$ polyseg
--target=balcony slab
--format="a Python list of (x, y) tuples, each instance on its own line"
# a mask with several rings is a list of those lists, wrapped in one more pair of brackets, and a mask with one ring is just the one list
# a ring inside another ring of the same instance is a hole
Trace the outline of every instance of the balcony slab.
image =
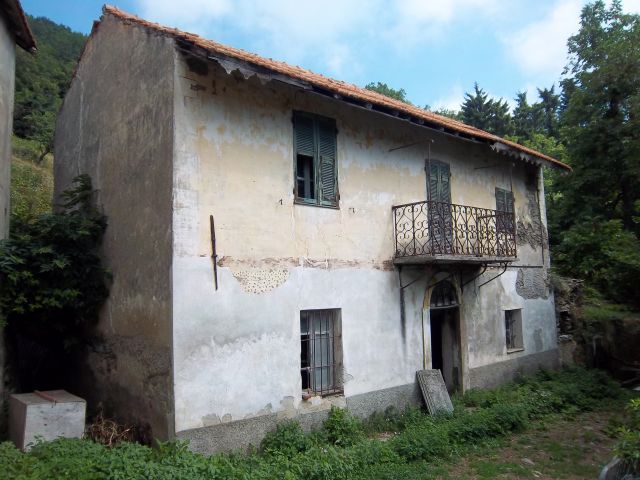
[(436, 264), (475, 264), (479, 265), (488, 264), (498, 264), (511, 263), (517, 261), (517, 257), (487, 256), (452, 255), (414, 255), (410, 256), (394, 257), (393, 261), (395, 265), (413, 265)]

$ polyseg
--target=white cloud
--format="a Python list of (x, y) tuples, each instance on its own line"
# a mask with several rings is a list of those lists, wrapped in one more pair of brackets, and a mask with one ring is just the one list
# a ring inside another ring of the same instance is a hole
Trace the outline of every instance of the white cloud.
[(391, 18), (389, 27), (383, 34), (387, 40), (400, 49), (411, 47), (429, 40), (452, 34), (447, 29), (454, 21), (465, 18), (489, 18), (501, 12), (501, 7), (507, 0), (406, 0), (402, 1), (398, 0), (390, 4), (388, 11)]
[(460, 83), (455, 83), (450, 89), (448, 93), (441, 97), (435, 100), (430, 106), (433, 111), (443, 109), (459, 111), (460, 107), (464, 100), (465, 91)]
[(143, 18), (152, 20), (173, 26), (179, 26), (194, 33), (203, 33), (207, 25), (223, 17), (233, 11), (233, 5), (232, 0), (188, 0), (179, 2), (168, 0), (138, 0), (138, 5), (140, 10), (140, 14)]
[(240, 34), (245, 40), (244, 47), (291, 63), (316, 64), (321, 63), (330, 74), (339, 75), (348, 69), (351, 74), (362, 70), (361, 62), (367, 62), (367, 55), (376, 55), (373, 46), (382, 42), (400, 52), (409, 55), (411, 49), (423, 47), (435, 38), (450, 34), (448, 27), (461, 18), (485, 18), (501, 11), (501, 6), (508, 4), (507, 0), (327, 0), (320, 1), (280, 0), (261, 1), (247, 0), (136, 0), (140, 16), (163, 24), (173, 26), (221, 41), (225, 33)]
[(336, 74), (344, 70), (347, 64), (355, 62), (355, 57), (347, 45), (355, 32), (374, 31), (370, 26), (376, 22), (377, 12), (367, 0), (325, 0), (321, 2), (302, 2), (295, 0), (276, 0), (257, 2), (250, 0), (183, 0), (179, 2), (172, 0), (137, 0), (141, 16), (161, 23), (197, 33), (209, 38), (221, 40), (221, 32), (235, 32), (241, 34), (249, 43), (246, 47), (292, 63), (301, 63), (309, 58), (320, 59), (331, 73)]
[(545, 17), (528, 24), (523, 28), (507, 36), (502, 39), (512, 60), (526, 75), (545, 76), (553, 75), (559, 76), (566, 63), (567, 57), (567, 50), (566, 45), (568, 37), (577, 32), (579, 25), (579, 20), (583, 2), (578, 0), (565, 0), (557, 2), (547, 13)]

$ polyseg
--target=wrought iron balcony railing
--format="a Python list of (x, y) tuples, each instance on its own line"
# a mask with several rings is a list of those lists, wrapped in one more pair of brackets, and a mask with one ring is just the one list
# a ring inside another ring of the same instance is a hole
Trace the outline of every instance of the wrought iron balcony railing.
[(516, 245), (515, 218), (513, 213), (475, 207), (430, 201), (423, 201), (392, 207), (394, 220), (395, 250), (395, 259), (419, 256), (434, 257), (438, 256), (487, 257), (498, 259), (516, 257)]

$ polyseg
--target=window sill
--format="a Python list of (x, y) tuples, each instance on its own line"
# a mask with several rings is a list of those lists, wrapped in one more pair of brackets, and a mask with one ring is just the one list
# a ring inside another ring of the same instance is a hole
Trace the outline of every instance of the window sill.
[(517, 348), (507, 349), (507, 354), (511, 354), (521, 352), (523, 352), (525, 350), (522, 346), (522, 348)]
[(321, 399), (333, 397), (340, 397), (344, 396), (344, 390), (335, 390), (322, 394), (318, 394), (314, 392), (310, 392), (304, 391), (302, 393), (302, 400), (304, 401), (311, 402), (315, 399)]
[(327, 209), (340, 210), (340, 206), (338, 205), (334, 206), (326, 205), (315, 203), (301, 199), (296, 198), (295, 200), (294, 198), (294, 205), (323, 208)]

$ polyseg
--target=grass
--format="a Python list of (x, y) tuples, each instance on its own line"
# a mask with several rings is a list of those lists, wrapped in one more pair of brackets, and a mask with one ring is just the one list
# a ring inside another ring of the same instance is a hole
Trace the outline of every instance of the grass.
[[(4, 479), (76, 478), (81, 479), (259, 479), (313, 480), (364, 479), (506, 478), (574, 478), (593, 477), (612, 450), (597, 447), (605, 442), (607, 422), (601, 420), (597, 427), (588, 427), (599, 418), (593, 411), (621, 403), (626, 397), (624, 392), (602, 372), (571, 369), (564, 372), (545, 372), (498, 389), (483, 391), (476, 390), (454, 400), (455, 410), (452, 415), (433, 417), (417, 409), (374, 416), (363, 423), (339, 409), (333, 410), (322, 430), (306, 434), (296, 422), (285, 423), (265, 438), (260, 453), (205, 456), (190, 453), (183, 443), (162, 443), (155, 449), (132, 443), (122, 443), (111, 449), (87, 440), (62, 440), (38, 445), (28, 454), (21, 453), (7, 443), (0, 445), (0, 464), (5, 465)], [(594, 448), (600, 453), (597, 460), (591, 452)], [(594, 416), (585, 422), (585, 414)]]
[(522, 478), (573, 479), (596, 478), (602, 468), (613, 456), (612, 450), (617, 439), (611, 435), (610, 423), (615, 421), (622, 407), (622, 402), (617, 402), (606, 409), (593, 412), (583, 412), (569, 419), (554, 415), (542, 422), (535, 422), (527, 432), (502, 439), (498, 444), (487, 446), (479, 452), (471, 453), (451, 463), (446, 472), (439, 478), (462, 479), (483, 479), (496, 478), (511, 479)]
[(48, 155), (42, 162), (38, 164), (38, 147), (36, 142), (13, 136), (12, 143), (13, 156), (11, 167), (11, 214), (23, 218), (33, 218), (51, 211), (53, 188), (52, 156)]

